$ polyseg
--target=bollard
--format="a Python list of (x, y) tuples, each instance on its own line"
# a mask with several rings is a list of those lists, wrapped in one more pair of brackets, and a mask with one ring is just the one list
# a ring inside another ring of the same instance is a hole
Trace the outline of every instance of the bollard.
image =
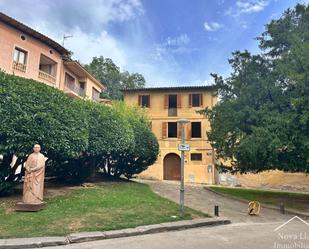
[(219, 207), (220, 206), (216, 205), (214, 207), (214, 214), (215, 216), (219, 216)]
[(280, 203), (280, 210), (281, 214), (285, 214), (285, 207), (283, 203)]

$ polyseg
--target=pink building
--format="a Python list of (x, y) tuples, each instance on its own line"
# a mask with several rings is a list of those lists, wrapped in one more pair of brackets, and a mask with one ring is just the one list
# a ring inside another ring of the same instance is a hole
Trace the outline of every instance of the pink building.
[(62, 90), (70, 96), (74, 97), (100, 100), (100, 93), (106, 88), (76, 61), (73, 61), (70, 57), (70, 52), (61, 45), (44, 35), (8, 16), (0, 12), (0, 68), (6, 72), (15, 75), (36, 80), (48, 85)]

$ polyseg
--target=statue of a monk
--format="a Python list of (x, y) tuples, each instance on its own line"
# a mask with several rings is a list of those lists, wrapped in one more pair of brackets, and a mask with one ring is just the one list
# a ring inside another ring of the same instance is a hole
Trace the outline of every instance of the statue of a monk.
[(28, 156), (25, 166), (25, 175), (23, 189), (23, 201), (17, 204), (16, 211), (37, 211), (43, 207), (43, 199), (44, 183), (45, 167), (45, 163), (47, 158), (40, 152), (41, 148), (39, 144), (35, 144), (33, 148), (33, 153)]
[(33, 153), (28, 156), (25, 167), (26, 171), (25, 170), (25, 175), (23, 191), (23, 202), (27, 204), (38, 204), (43, 202), (44, 181), (45, 169), (45, 163), (46, 159), (44, 155), (40, 153), (41, 149), (40, 145), (36, 144), (33, 148)]

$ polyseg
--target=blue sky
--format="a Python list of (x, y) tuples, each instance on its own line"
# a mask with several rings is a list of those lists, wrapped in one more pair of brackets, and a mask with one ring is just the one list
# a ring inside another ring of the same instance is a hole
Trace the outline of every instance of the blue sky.
[(90, 63), (92, 56), (102, 56), (112, 58), (123, 70), (142, 73), (145, 77), (148, 86), (204, 85), (213, 83), (209, 73), (214, 72), (224, 76), (229, 76), (230, 68), (227, 61), (233, 51), (247, 49), (252, 52), (258, 52), (257, 40), (253, 39), (264, 31), (264, 25), (274, 18), (278, 18), (285, 9), (293, 7), (299, 2), (308, 4), (309, 0), (298, 1), (294, 0), (155, 0), (74, 0), (69, 1), (55, 0), (51, 1), (31, 0), (0, 0), (0, 11), (5, 13), (25, 23), (61, 43), (64, 34), (74, 36), (65, 41), (65, 46), (74, 52), (74, 58), (79, 60), (83, 63)]

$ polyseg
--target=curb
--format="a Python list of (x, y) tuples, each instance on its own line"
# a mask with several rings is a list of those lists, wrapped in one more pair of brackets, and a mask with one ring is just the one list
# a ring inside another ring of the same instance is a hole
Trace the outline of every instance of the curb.
[[(247, 200), (232, 196), (219, 192), (216, 191), (207, 186), (203, 188), (208, 191), (223, 197), (237, 201), (247, 204), (250, 202)], [(304, 213), (294, 210), (285, 208), (285, 213), (288, 214), (296, 215), (302, 218), (309, 218), (309, 213)], [(261, 202), (261, 207), (273, 210), (280, 212), (280, 208), (272, 205), (266, 204), (262, 204)]]
[(204, 218), (202, 219), (198, 219), (183, 221), (170, 222), (158, 224), (149, 225), (141, 226), (134, 228), (130, 228), (119, 230), (114, 230), (102, 232), (85, 232), (69, 234), (68, 236), (60, 237), (42, 237), (24, 238), (4, 239), (0, 239), (0, 249), (11, 249), (34, 248), (40, 248), (50, 246), (54, 246), (65, 245), (73, 243), (89, 242), (90, 241), (127, 237), (171, 231), (182, 230), (186, 229), (202, 227), (207, 226), (213, 226), (229, 224), (232, 222), (228, 219), (222, 218)]

